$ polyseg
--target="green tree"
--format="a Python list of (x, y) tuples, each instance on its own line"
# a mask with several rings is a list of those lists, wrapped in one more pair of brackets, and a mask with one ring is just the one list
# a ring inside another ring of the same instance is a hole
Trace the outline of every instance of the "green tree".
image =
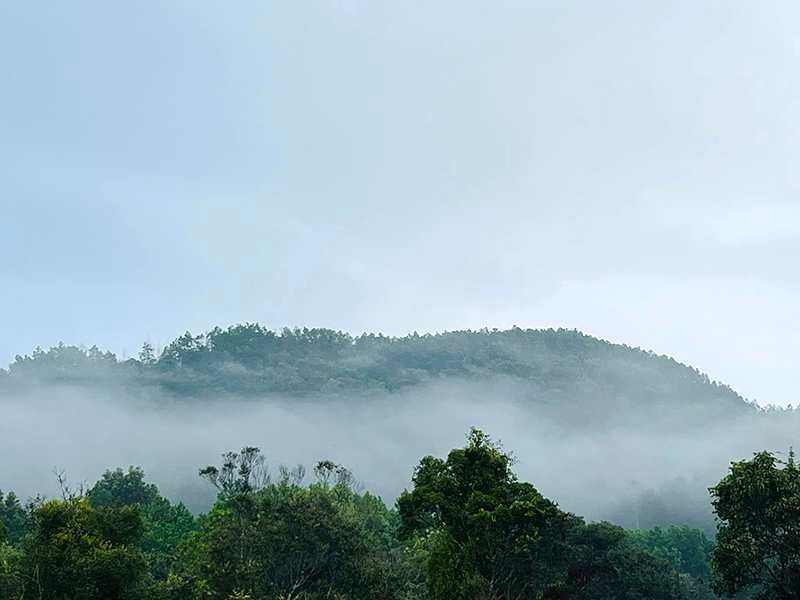
[(637, 543), (620, 527), (607, 523), (593, 523), (588, 525), (580, 524), (571, 531), (569, 542), (571, 550), (566, 577), (550, 589), (544, 596), (549, 600), (604, 600), (613, 599), (636, 600), (683, 600), (707, 598), (711, 597), (710, 591), (690, 577), (681, 575), (673, 566), (671, 558), (658, 556)]
[(688, 574), (699, 580), (706, 581), (710, 580), (711, 574), (711, 560), (714, 544), (707, 537), (703, 531), (685, 526), (673, 526), (666, 528), (655, 528), (648, 530), (635, 530), (628, 533), (629, 540), (638, 546), (649, 551), (653, 554), (669, 561), (677, 571)]
[(429, 569), (431, 596), (435, 599), (503, 599), (534, 598), (556, 582), (565, 568), (568, 555), (567, 534), (577, 521), (575, 517), (559, 510), (555, 504), (541, 495), (532, 485), (518, 481), (511, 468), (513, 459), (477, 428), (469, 434), (467, 446), (450, 452), (446, 460), (430, 457), (423, 458), (413, 476), (413, 489), (402, 494), (397, 501), (405, 538), (421, 535), (432, 536)]
[(215, 598), (227, 598), (245, 595), (255, 600), (271, 600), (275, 598), (332, 598), (371, 599), (394, 598), (399, 585), (395, 578), (400, 571), (394, 567), (399, 551), (394, 530), (396, 524), (381, 500), (371, 495), (357, 493), (350, 486), (351, 477), (340, 466), (324, 461), (318, 465), (319, 482), (304, 487), (299, 481), (302, 471), (284, 471), (276, 483), (261, 475), (254, 476), (263, 463), (256, 449), (246, 449), (240, 453), (226, 454), (221, 468), (209, 467), (200, 472), (220, 489), (219, 501), (202, 523), (200, 532), (192, 538), (186, 556), (187, 572), (179, 575), (185, 580), (195, 580)]
[(29, 520), (27, 512), (16, 495), (12, 492), (5, 494), (0, 489), (0, 530), (4, 530), (6, 538), (10, 543), (14, 544), (19, 543), (29, 529)]
[(145, 473), (141, 468), (131, 467), (126, 471), (119, 469), (106, 471), (101, 478), (87, 493), (87, 498), (95, 508), (105, 508), (137, 507), (141, 516), (143, 528), (141, 547), (147, 560), (150, 574), (160, 580), (166, 579), (175, 560), (178, 546), (196, 527), (196, 522), (190, 511), (182, 503), (174, 504), (159, 494), (158, 486), (145, 482)]
[(145, 582), (145, 561), (138, 547), (142, 533), (142, 524), (138, 509), (131, 507), (94, 509), (85, 498), (71, 497), (64, 500), (50, 500), (37, 507), (33, 513), (34, 529), (25, 546), (25, 598), (64, 600), (132, 600), (146, 597)]
[(788, 600), (800, 598), (800, 472), (790, 451), (788, 462), (783, 462), (767, 451), (755, 454), (751, 460), (731, 463), (729, 474), (711, 489), (712, 503), (718, 519), (717, 543), (713, 555), (715, 586), (719, 593), (731, 594), (755, 586), (758, 599)]
[(126, 472), (119, 468), (112, 470), (107, 470), (87, 493), (87, 497), (94, 507), (146, 506), (160, 497), (157, 486), (145, 482), (145, 472), (139, 467), (129, 467)]
[(11, 600), (15, 600), (22, 597), (23, 589), (23, 577), (21, 568), (22, 560), (22, 552), (18, 549), (4, 542), (0, 538), (0, 598)]
[(151, 365), (155, 363), (157, 359), (154, 348), (149, 342), (145, 342), (142, 347), (139, 353), (139, 361), (144, 365)]

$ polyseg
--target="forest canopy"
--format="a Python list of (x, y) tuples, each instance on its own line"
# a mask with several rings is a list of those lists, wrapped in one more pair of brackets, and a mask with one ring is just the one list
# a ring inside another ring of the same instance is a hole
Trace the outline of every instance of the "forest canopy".
[(606, 402), (610, 410), (643, 409), (676, 412), (682, 405), (702, 408), (711, 418), (749, 413), (754, 407), (728, 386), (711, 380), (708, 376), (669, 357), (601, 340), (574, 330), (536, 330), (524, 329), (463, 331), (396, 337), (367, 333), (357, 336), (328, 329), (286, 329), (275, 331), (258, 324), (242, 324), (197, 335), (188, 332), (166, 345), (159, 353), (147, 342), (137, 357), (121, 361), (111, 352), (60, 344), (47, 350), (37, 349), (30, 355), (19, 355), (0, 378), (5, 386), (61, 383), (96, 387), (121, 386), (145, 395), (150, 390), (178, 397), (282, 394), (292, 396), (388, 393), (443, 378), (474, 380), (503, 378), (526, 385), (530, 399), (541, 406)]
[[(164, 497), (139, 468), (108, 470), (91, 488), (72, 490), (62, 477), (61, 499), (36, 498), (24, 503), (12, 493), (0, 494), (0, 597), (18, 600), (73, 598), (83, 600), (320, 600), (324, 599), (447, 600), (607, 600), (612, 599), (699, 600), (716, 598), (714, 590), (747, 598), (796, 598), (792, 594), (763, 595), (783, 583), (756, 576), (743, 583), (729, 579), (725, 560), (735, 559), (737, 546), (716, 546), (703, 532), (685, 527), (631, 531), (605, 522), (590, 523), (560, 507), (514, 473), (512, 455), (482, 431), (473, 428), (464, 446), (450, 451), (446, 457), (423, 456), (414, 470), (410, 486), (392, 507), (358, 486), (348, 468), (328, 460), (319, 461), (308, 476), (304, 467), (269, 470), (261, 450), (252, 446), (224, 454), (220, 464), (199, 468), (199, 475), (217, 490), (217, 501), (207, 513), (196, 516)], [(733, 464), (731, 475), (714, 491), (726, 541), (737, 509), (722, 503), (732, 486), (752, 486), (748, 473), (781, 478), (783, 471), (758, 455), (753, 463)], [(780, 489), (783, 502), (798, 498), (796, 487)], [(761, 514), (739, 513), (742, 524), (759, 521)]]

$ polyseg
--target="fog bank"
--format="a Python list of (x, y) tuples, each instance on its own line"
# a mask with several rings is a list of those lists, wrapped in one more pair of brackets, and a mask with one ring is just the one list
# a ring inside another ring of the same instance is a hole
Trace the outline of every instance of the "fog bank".
[[(646, 418), (647, 410), (620, 420), (607, 415), (602, 427), (575, 429), (556, 407), (543, 408), (530, 401), (523, 384), (499, 380), (483, 382), (444, 381), (371, 397), (321, 397), (301, 399), (272, 396), (255, 399), (175, 400), (164, 398), (133, 399), (117, 393), (103, 393), (73, 388), (40, 388), (0, 397), (0, 489), (13, 490), (25, 497), (40, 493), (50, 496), (58, 494), (54, 470), (64, 470), (73, 486), (93, 483), (106, 468), (141, 466), (167, 497), (183, 500), (194, 510), (205, 510), (213, 499), (213, 492), (197, 476), (198, 467), (217, 462), (220, 453), (250, 445), (261, 447), (274, 470), (280, 465), (311, 464), (327, 458), (350, 467), (360, 484), (391, 502), (409, 483), (415, 465), (424, 454), (443, 456), (452, 448), (463, 445), (465, 433), (474, 425), (486, 431), (516, 456), (516, 472), (566, 509), (593, 519), (608, 518), (628, 526), (662, 520), (701, 522), (710, 520), (706, 488), (723, 476), (730, 460), (745, 458), (757, 450), (785, 451), (797, 441), (794, 413), (755, 414), (699, 427), (677, 427)], [(563, 415), (576, 412), (575, 406), (565, 406)]]

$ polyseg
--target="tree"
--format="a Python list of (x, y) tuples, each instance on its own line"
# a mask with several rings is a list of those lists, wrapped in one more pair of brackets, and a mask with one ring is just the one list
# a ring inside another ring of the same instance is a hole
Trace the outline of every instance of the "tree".
[(24, 568), (26, 599), (43, 598), (79, 600), (136, 600), (146, 598), (145, 581), (145, 560), (138, 546), (142, 533), (142, 524), (138, 509), (131, 507), (94, 509), (84, 497), (68, 497), (63, 500), (50, 500), (37, 507), (33, 513), (34, 531), (25, 546)]
[(585, 524), (582, 519), (559, 509), (556, 504), (545, 498), (530, 484), (518, 481), (512, 470), (513, 459), (479, 429), (472, 429), (466, 447), (452, 450), (446, 460), (430, 457), (423, 458), (413, 475), (413, 491), (405, 491), (398, 500), (402, 536), (426, 547), (431, 598), (438, 600), (604, 600), (612, 598), (631, 600), (682, 600), (710, 597), (689, 576), (683, 577), (670, 561), (635, 543), (622, 528), (608, 523)]
[(220, 490), (218, 501), (203, 523), (200, 533), (192, 539), (187, 564), (192, 565), (182, 577), (201, 581), (213, 597), (228, 598), (237, 594), (255, 600), (333, 598), (371, 599), (394, 598), (395, 589), (400, 587), (394, 579), (393, 560), (396, 548), (393, 522), (389, 512), (380, 500), (368, 494), (359, 494), (351, 489), (349, 471), (329, 461), (319, 462), (316, 471), (321, 481), (306, 487), (298, 480), (303, 471), (283, 471), (279, 481), (272, 483), (261, 470), (263, 459), (257, 449), (246, 449), (239, 453), (226, 454), (221, 468), (209, 467), (200, 472)]
[(23, 578), (21, 569), (22, 555), (21, 551), (4, 542), (0, 538), (0, 598), (14, 600), (22, 597), (23, 589)]
[(546, 600), (606, 600), (612, 598), (631, 600), (681, 600), (711, 598), (710, 593), (688, 576), (682, 577), (669, 559), (654, 554), (637, 543), (620, 527), (607, 523), (594, 523), (586, 525), (580, 522), (569, 535), (570, 557), (566, 577), (545, 593)]
[[(19, 542), (27, 532), (29, 528), (29, 520), (28, 515), (18, 498), (12, 491), (5, 495), (0, 489), (0, 530), (4, 530), (6, 539), (11, 543), (15, 544)], [(0, 542), (4, 538), (0, 535)]]
[(670, 562), (677, 571), (690, 575), (701, 581), (709, 581), (711, 574), (711, 558), (714, 545), (706, 536), (703, 531), (685, 526), (674, 526), (666, 528), (657, 527), (649, 530), (635, 530), (628, 533), (628, 537), (632, 543)]
[(158, 486), (145, 482), (145, 472), (140, 468), (130, 466), (127, 472), (120, 469), (106, 471), (101, 478), (87, 493), (87, 498), (94, 508), (109, 508), (136, 507), (141, 515), (143, 529), (141, 547), (147, 560), (150, 574), (161, 580), (166, 579), (175, 560), (178, 546), (188, 535), (196, 529), (196, 523), (192, 514), (182, 503), (174, 504), (159, 494)]
[(720, 593), (731, 594), (754, 587), (759, 599), (791, 600), (800, 598), (800, 471), (790, 450), (788, 461), (783, 462), (770, 453), (765, 451), (756, 454), (749, 460), (731, 463), (729, 474), (710, 490), (713, 507), (718, 519), (717, 545), (713, 553), (713, 565), (715, 572), (715, 588)]
[(157, 486), (145, 482), (145, 472), (139, 467), (129, 467), (127, 472), (119, 468), (113, 470), (107, 470), (87, 493), (87, 497), (93, 506), (98, 507), (145, 506), (150, 504), (160, 497)]
[(567, 535), (577, 518), (559, 510), (555, 504), (544, 497), (530, 484), (519, 482), (511, 469), (512, 458), (480, 430), (474, 429), (469, 433), (467, 447), (450, 451), (446, 460), (430, 457), (423, 458), (413, 476), (413, 490), (404, 492), (397, 501), (404, 536), (425, 535), (434, 536), (429, 566), (431, 596), (435, 599), (459, 600), (535, 598), (555, 582), (563, 571), (568, 554)]
[(255, 447), (246, 447), (238, 452), (228, 452), (223, 455), (222, 467), (208, 466), (199, 471), (200, 476), (212, 484), (218, 491), (221, 497), (226, 500), (247, 499), (251, 493), (260, 489), (269, 483), (269, 473), (266, 466), (264, 457), (259, 448)]
[(156, 356), (154, 348), (149, 342), (145, 342), (142, 347), (139, 353), (139, 359), (142, 364), (147, 365), (153, 365), (156, 361)]

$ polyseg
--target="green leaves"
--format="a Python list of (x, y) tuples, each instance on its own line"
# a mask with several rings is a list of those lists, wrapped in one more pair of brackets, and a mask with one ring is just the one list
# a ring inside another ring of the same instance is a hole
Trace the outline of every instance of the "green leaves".
[(14, 544), (19, 542), (29, 530), (30, 524), (27, 512), (15, 494), (12, 491), (5, 495), (0, 489), (0, 542), (5, 541)]
[(720, 592), (733, 593), (755, 585), (760, 591), (759, 598), (791, 599), (800, 598), (800, 472), (791, 453), (788, 463), (782, 462), (769, 452), (759, 452), (751, 460), (732, 463), (729, 474), (711, 489), (712, 504), (719, 520), (717, 542), (713, 557), (716, 574), (715, 586)]
[(0, 541), (0, 598), (20, 598), (24, 589), (24, 581), (22, 567), (23, 555), (22, 551), (6, 543)]
[(504, 597), (513, 597), (545, 590), (564, 558), (566, 534), (572, 517), (561, 511), (529, 484), (518, 482), (511, 468), (512, 458), (479, 429), (472, 429), (463, 448), (452, 450), (445, 461), (431, 457), (424, 458), (414, 472), (413, 490), (404, 492), (398, 500), (398, 507), (403, 525), (402, 532), (406, 538), (438, 531), (431, 551), (430, 576), (432, 597), (460, 599), (497, 595), (501, 581)]
[(238, 594), (246, 594), (258, 599), (289, 597), (316, 598), (332, 597), (361, 598), (389, 598), (396, 555), (391, 514), (381, 501), (368, 494), (358, 494), (341, 484), (331, 486), (323, 482), (304, 487), (296, 484), (279, 482), (248, 492), (247, 511), (239, 510), (245, 504), (223, 496), (204, 522), (201, 532), (192, 542), (197, 553), (197, 576), (207, 582), (210, 593), (216, 598), (234, 597)]
[(26, 543), (25, 566), (24, 573), (27, 590), (41, 590), (40, 597), (85, 600), (131, 600), (145, 598), (144, 585), (146, 570), (145, 560), (138, 546), (142, 530), (138, 508), (129, 507), (94, 509), (85, 498), (69, 498), (64, 500), (52, 500), (44, 503), (33, 512), (35, 526), (30, 538)]
[[(105, 472), (101, 478), (87, 493), (87, 500), (100, 512), (115, 509), (111, 514), (116, 514), (118, 518), (135, 509), (141, 529), (138, 536), (142, 550), (147, 561), (150, 574), (158, 579), (166, 578), (175, 559), (178, 545), (186, 536), (196, 528), (195, 519), (183, 504), (174, 505), (160, 495), (157, 486), (146, 482), (144, 472), (141, 468), (131, 467), (126, 471), (119, 469)], [(117, 530), (122, 531), (121, 523)]]
[(637, 530), (627, 533), (631, 542), (670, 562), (676, 570), (702, 580), (708, 581), (711, 575), (710, 568), (711, 557), (714, 545), (705, 535), (702, 531), (684, 526), (676, 526), (663, 529), (658, 527), (651, 530)]
[(356, 337), (330, 329), (300, 328), (274, 331), (257, 324), (246, 323), (197, 335), (187, 332), (167, 345), (158, 357), (150, 344), (144, 345), (138, 359), (118, 360), (113, 354), (61, 344), (48, 350), (37, 349), (30, 355), (18, 356), (7, 373), (0, 368), (0, 386), (59, 381), (86, 386), (121, 385), (133, 390), (147, 390), (152, 386), (179, 396), (194, 398), (223, 393), (259, 397), (272, 392), (291, 394), (390, 391), (443, 378), (488, 379), (500, 376), (535, 384), (537, 408), (577, 427), (596, 426), (603, 415), (630, 419), (630, 425), (667, 418), (688, 427), (723, 417), (757, 412), (734, 391), (669, 358), (610, 343), (570, 330), (505, 330), (454, 331), (439, 334), (390, 337), (366, 333)]
[[(514, 600), (710, 600), (714, 597), (706, 585), (712, 544), (701, 532), (684, 527), (629, 532), (609, 523), (590, 523), (564, 511), (514, 474), (512, 456), (482, 431), (472, 429), (463, 448), (454, 448), (445, 459), (425, 456), (414, 471), (411, 490), (401, 494), (394, 512), (379, 497), (354, 491), (351, 471), (331, 461), (320, 461), (313, 470), (318, 482), (303, 486), (304, 469), (283, 469), (273, 482), (258, 447), (224, 454), (222, 464), (201, 472), (220, 492), (210, 513), (195, 519), (182, 504), (172, 505), (138, 468), (110, 470), (84, 495), (67, 493), (65, 499), (34, 502), (23, 508), (14, 494), (0, 495), (0, 522), (8, 533), (0, 541), (0, 598), (71, 600)], [(713, 553), (718, 589), (729, 594), (757, 588), (758, 599), (797, 599), (800, 568), (800, 474), (792, 456), (785, 464), (766, 452), (732, 465), (730, 474), (711, 490), (720, 523), (718, 544)]]
[[(652, 541), (648, 533), (631, 537), (620, 527), (606, 523), (585, 524), (582, 519), (562, 511), (528, 483), (518, 481), (512, 470), (512, 457), (480, 430), (474, 429), (468, 435), (466, 447), (450, 451), (446, 460), (430, 457), (423, 458), (413, 475), (413, 489), (403, 493), (397, 503), (402, 523), (401, 533), (411, 547), (424, 546), (428, 555), (429, 590), (433, 600), (471, 600), (475, 599), (508, 600), (539, 599), (604, 600), (619, 598), (634, 600), (673, 600), (710, 597), (699, 581), (679, 573), (683, 554), (660, 556), (639, 539)], [(686, 552), (687, 560), (694, 557), (691, 541), (699, 542), (689, 530), (670, 530), (669, 537)]]
[(98, 507), (111, 506), (115, 507), (124, 506), (144, 506), (150, 504), (160, 497), (157, 486), (144, 482), (144, 471), (140, 468), (130, 466), (127, 472), (119, 468), (113, 471), (109, 470), (104, 473), (101, 478), (87, 493), (87, 497), (93, 506)]

